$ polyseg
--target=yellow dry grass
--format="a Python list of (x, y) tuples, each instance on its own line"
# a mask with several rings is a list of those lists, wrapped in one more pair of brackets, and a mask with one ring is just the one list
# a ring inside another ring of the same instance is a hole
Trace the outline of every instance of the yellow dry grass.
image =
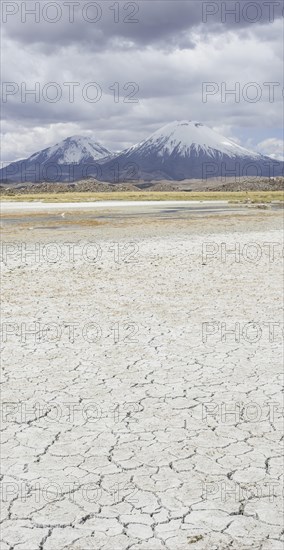
[(284, 191), (269, 191), (227, 192), (217, 191), (219, 192), (184, 192), (180, 191), (162, 192), (150, 192), (152, 191), (142, 192), (137, 192), (119, 192), (105, 193), (85, 192), (47, 193), (8, 195), (1, 195), (1, 201), (8, 201), (17, 202), (25, 201), (30, 202), (34, 201), (58, 203), (73, 202), (90, 202), (116, 200), (117, 201), (163, 201), (168, 200), (202, 201), (223, 200), (233, 202), (243, 202), (250, 201), (256, 203), (268, 203), (272, 201), (284, 201)]

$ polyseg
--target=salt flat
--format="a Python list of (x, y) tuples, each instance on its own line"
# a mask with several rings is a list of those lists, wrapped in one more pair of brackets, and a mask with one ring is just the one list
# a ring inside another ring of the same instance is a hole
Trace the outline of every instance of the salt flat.
[(281, 395), (283, 328), (282, 305), (282, 213), (253, 211), (245, 215), (234, 214), (182, 219), (105, 220), (96, 226), (81, 223), (54, 231), (46, 221), (30, 220), (28, 224), (5, 226), (2, 241), (2, 388), (2, 550), (185, 550), (279, 550), (283, 548), (282, 454), (283, 402)]
[[(167, 200), (161, 202), (152, 200), (148, 201), (142, 200), (131, 201), (123, 200), (118, 201), (116, 200), (109, 200), (107, 201), (69, 202), (58, 203), (35, 201), (30, 202), (20, 201), (19, 202), (7, 201), (1, 203), (1, 208), (2, 212), (11, 211), (25, 211), (29, 210), (44, 211), (68, 209), (74, 209), (79, 210), (87, 208), (87, 209), (106, 208), (119, 207), (117, 208), (141, 206), (148, 209), (154, 206), (160, 207), (161, 205), (166, 206), (185, 206), (190, 205), (194, 208), (202, 204), (206, 207), (206, 203), (202, 201)], [(210, 201), (209, 206), (211, 203), (225, 206), (229, 202), (224, 200)]]

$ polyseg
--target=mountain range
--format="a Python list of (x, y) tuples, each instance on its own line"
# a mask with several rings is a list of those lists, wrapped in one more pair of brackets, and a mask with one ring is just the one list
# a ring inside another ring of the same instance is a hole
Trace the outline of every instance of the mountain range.
[(214, 177), (255, 176), (270, 177), (284, 175), (284, 163), (244, 148), (233, 141), (219, 134), (200, 122), (183, 120), (170, 123), (160, 129), (141, 142), (119, 153), (112, 153), (93, 138), (78, 136), (72, 136), (53, 146), (40, 151), (25, 159), (10, 164), (0, 170), (0, 179), (1, 183), (52, 182), (71, 182), (90, 177), (103, 181), (114, 183), (137, 181), (177, 180), (192, 179), (208, 179)]

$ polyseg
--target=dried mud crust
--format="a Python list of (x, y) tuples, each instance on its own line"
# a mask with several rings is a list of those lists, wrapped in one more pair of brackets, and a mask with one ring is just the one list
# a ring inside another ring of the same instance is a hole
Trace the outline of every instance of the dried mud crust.
[[(1, 240), (23, 242), (26, 246), (77, 243), (77, 255), (73, 262), (65, 256), (51, 264), (45, 258), (14, 254), (4, 259), (2, 266), (2, 323), (14, 323), (17, 328), (6, 327), (6, 341), (2, 342), (2, 503), (1, 550), (241, 550), (283, 550), (283, 501), (281, 479), (283, 468), (281, 440), (283, 427), (281, 387), (282, 373), (282, 281), (281, 216), (261, 213), (252, 219), (215, 219), (173, 224), (158, 223), (112, 227), (84, 228), (80, 233), (24, 230), (13, 234), (13, 229)], [(90, 241), (98, 243), (102, 251), (100, 259), (90, 264), (81, 252)], [(257, 261), (249, 261), (244, 251), (250, 242), (260, 246), (261, 255)], [(221, 322), (230, 330), (240, 323), (241, 338), (229, 334), (222, 342)], [(53, 323), (41, 341), (31, 332), (37, 321), (40, 327)], [(253, 321), (262, 332), (256, 340), (242, 329)], [(240, 249), (240, 262), (231, 254), (221, 257), (223, 243), (229, 251), (237, 244)], [(126, 260), (130, 241), (138, 244), (133, 263)], [(88, 323), (95, 323), (102, 335), (94, 340), (94, 332), (83, 332)], [(268, 255), (264, 243), (275, 243), (273, 261)], [(273, 339), (266, 323), (276, 324)], [(72, 339), (68, 326), (76, 322)]]

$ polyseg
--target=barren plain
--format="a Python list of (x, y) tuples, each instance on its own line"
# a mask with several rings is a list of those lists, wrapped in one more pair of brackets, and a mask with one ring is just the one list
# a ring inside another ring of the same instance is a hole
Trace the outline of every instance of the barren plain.
[(283, 382), (282, 250), (283, 211), (250, 209), (206, 213), (180, 213), (168, 207), (162, 216), (116, 214), (107, 211), (94, 215), (61, 211), (14, 219), (12, 212), (3, 217), (2, 254), (2, 509), (1, 550), (283, 550), (283, 449), (281, 442), (283, 427), (283, 401), (280, 390)]

